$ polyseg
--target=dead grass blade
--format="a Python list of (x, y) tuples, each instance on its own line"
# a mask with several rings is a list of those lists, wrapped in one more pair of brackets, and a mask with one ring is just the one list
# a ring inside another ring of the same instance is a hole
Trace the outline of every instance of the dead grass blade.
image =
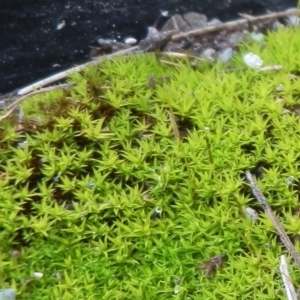
[(16, 101), (15, 101), (7, 107), (7, 111), (8, 110), (4, 115), (0, 116), (0, 122), (8, 118), (14, 111), (18, 106), (21, 103), (25, 100), (37, 94), (43, 93), (56, 90), (65, 89), (73, 87), (77, 84), (74, 83), (70, 83), (66, 84), (63, 84), (55, 86), (53, 86), (45, 88), (35, 91), (23, 96), (16, 99)]

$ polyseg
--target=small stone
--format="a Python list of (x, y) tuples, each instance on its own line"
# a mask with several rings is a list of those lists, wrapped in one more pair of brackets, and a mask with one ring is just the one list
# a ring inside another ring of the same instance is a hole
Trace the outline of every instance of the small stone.
[(129, 45), (133, 45), (137, 43), (137, 40), (136, 39), (132, 37), (129, 37), (124, 40), (125, 44)]
[(272, 29), (275, 31), (279, 29), (286, 27), (285, 26), (277, 20), (275, 21), (274, 21), (272, 25)]
[(207, 23), (207, 27), (213, 26), (217, 26), (223, 24), (219, 19), (213, 18), (215, 19), (213, 19)]
[(263, 63), (262, 59), (258, 56), (250, 52), (250, 53), (245, 54), (243, 58), (245, 63), (251, 68), (256, 69), (260, 69), (263, 64)]
[(201, 57), (202, 58), (206, 59), (212, 62), (215, 60), (216, 55), (216, 51), (214, 49), (210, 48), (206, 49), (202, 52)]
[(235, 46), (233, 45), (238, 45), (240, 43), (245, 39), (246, 33), (236, 32), (235, 32), (228, 34), (228, 35), (227, 39), (230, 45)]
[(222, 63), (227, 63), (231, 58), (233, 55), (233, 49), (229, 47), (227, 48), (226, 48), (222, 51), (221, 52), (219, 56), (220, 61), (224, 62)]
[(151, 217), (151, 219), (156, 219), (156, 218), (161, 216), (162, 210), (161, 210), (158, 208), (156, 208)]
[(39, 279), (43, 278), (44, 274), (40, 272), (34, 272), (32, 276), (34, 278)]
[(28, 143), (28, 141), (26, 140), (20, 143), (18, 143), (18, 148), (22, 149), (26, 149), (25, 148)]
[(206, 15), (193, 12), (189, 12), (185, 14), (184, 14), (183, 18), (189, 25), (189, 30), (194, 30), (204, 28), (207, 26), (207, 19)]
[(5, 288), (0, 291), (0, 300), (15, 300), (16, 298), (16, 293), (17, 293), (16, 289), (9, 288)]
[(65, 27), (66, 23), (67, 22), (63, 21), (57, 25), (56, 29), (59, 30), (60, 30)]
[(286, 183), (288, 186), (292, 184), (294, 182), (295, 178), (294, 176), (289, 176), (286, 181)]
[(56, 175), (53, 179), (54, 182), (58, 182), (61, 175), (60, 173)]
[(161, 11), (161, 15), (164, 17), (168, 17), (169, 16), (169, 12), (167, 11)]
[[(300, 24), (300, 18), (295, 15), (289, 15), (291, 16), (287, 16), (287, 19), (290, 25), (290, 26), (294, 27), (298, 27)], [(293, 12), (294, 10), (295, 14), (297, 13), (297, 9), (293, 8), (292, 8), (285, 10), (288, 12)]]
[(86, 186), (88, 188), (93, 188), (96, 184), (92, 182), (91, 183), (87, 183)]
[(188, 12), (190, 13), (187, 13), (183, 16), (176, 14), (166, 22), (162, 29), (162, 32), (173, 30), (178, 30), (182, 32), (186, 32), (191, 30), (198, 29), (206, 27), (207, 23), (207, 18), (205, 15), (193, 12)]
[(253, 32), (253, 34), (252, 32), (250, 36), (251, 38), (251, 39), (257, 42), (262, 42), (264, 39), (264, 34), (260, 33), (257, 33)]
[(174, 292), (175, 296), (176, 295), (180, 293), (180, 286), (179, 285), (175, 285)]
[(276, 87), (276, 91), (281, 92), (283, 91), (283, 84), (280, 84)]

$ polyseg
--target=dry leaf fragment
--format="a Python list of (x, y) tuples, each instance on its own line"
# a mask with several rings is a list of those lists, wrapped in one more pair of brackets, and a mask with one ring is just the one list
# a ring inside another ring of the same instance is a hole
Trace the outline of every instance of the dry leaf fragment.
[(207, 260), (205, 260), (203, 265), (199, 266), (198, 265), (198, 269), (203, 269), (205, 273), (206, 276), (210, 277), (214, 277), (215, 274), (217, 270), (221, 269), (223, 262), (227, 255), (225, 254), (220, 254), (215, 256), (214, 256)]
[(282, 66), (278, 65), (274, 65), (272, 66), (268, 66), (260, 68), (258, 71), (261, 72), (278, 71), (282, 69)]

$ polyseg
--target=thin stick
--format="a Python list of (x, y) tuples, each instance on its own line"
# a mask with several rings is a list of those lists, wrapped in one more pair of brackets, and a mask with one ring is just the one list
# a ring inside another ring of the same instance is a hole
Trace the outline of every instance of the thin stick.
[(169, 66), (176, 67), (182, 67), (184, 66), (177, 63), (172, 62), (164, 60), (160, 60), (159, 59), (160, 63), (162, 63)]
[(0, 122), (9, 117), (14, 111), (18, 106), (20, 103), (34, 95), (38, 94), (55, 90), (70, 88), (76, 85), (74, 83), (70, 83), (68, 84), (63, 84), (55, 86), (53, 86), (41, 89), (30, 93), (19, 98), (7, 107), (8, 111), (4, 115), (0, 116)]
[(250, 184), (251, 185), (252, 191), (255, 197), (258, 201), (273, 224), (282, 242), (285, 246), (290, 254), (293, 258), (300, 269), (300, 256), (299, 254), (294, 247), (291, 241), (286, 233), (284, 229), (268, 204), (266, 199), (263, 195), (255, 181), (249, 171), (246, 171), (245, 175), (247, 180)]
[(292, 282), (288, 267), (285, 255), (281, 255), (280, 258), (280, 263), (279, 270), (280, 270), (286, 293), (287, 299), (290, 300), (297, 300), (297, 297), (294, 286)]
[(97, 59), (84, 64), (64, 71), (56, 74), (45, 79), (41, 80), (26, 87), (18, 91), (18, 95), (24, 95), (50, 84), (59, 80), (65, 79), (67, 77), (73, 73), (82, 71), (83, 70), (87, 67), (89, 66), (96, 65), (102, 62), (106, 58), (108, 59), (122, 55), (132, 53), (138, 49), (137, 45), (136, 47), (132, 47), (125, 50), (119, 51), (107, 56), (97, 58)]
[(183, 53), (171, 52), (161, 52), (160, 51), (159, 56), (167, 56), (171, 58), (187, 58), (203, 61), (205, 60), (200, 58), (199, 57)]
[(210, 26), (205, 28), (195, 30), (184, 33), (177, 34), (172, 37), (172, 41), (177, 41), (183, 38), (205, 35), (205, 34), (212, 33), (223, 30), (228, 29), (232, 29), (237, 27), (241, 25), (245, 25), (250, 22), (253, 24), (261, 21), (265, 21), (278, 18), (286, 17), (290, 15), (293, 15), (299, 12), (296, 8), (295, 10), (282, 12), (274, 13), (251, 18), (251, 22), (248, 17), (248, 19), (239, 19), (235, 21), (228, 22), (223, 24), (214, 26)]

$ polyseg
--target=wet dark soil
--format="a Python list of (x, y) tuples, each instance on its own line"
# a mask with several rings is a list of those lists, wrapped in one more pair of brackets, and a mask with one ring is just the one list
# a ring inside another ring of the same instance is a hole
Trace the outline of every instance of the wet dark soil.
[[(297, 0), (263, 0), (259, 1), (239, 0), (134, 0), (75, 0), (71, 1), (61, 0), (13, 0), (1, 0), (0, 5), (0, 93), (6, 93), (75, 65), (87, 61), (90, 50), (89, 46), (94, 46), (98, 38), (113, 38), (121, 42), (127, 36), (135, 37), (138, 41), (145, 37), (147, 31), (147, 27), (153, 25), (163, 11), (168, 11), (170, 15), (177, 13), (183, 14), (192, 11), (206, 14), (209, 19), (216, 17), (223, 21), (233, 20), (237, 18), (239, 13), (246, 13), (256, 15), (265, 13), (269, 10), (277, 11), (296, 6)], [(59, 30), (58, 24), (66, 24)], [(164, 22), (162, 18), (159, 27)]]

